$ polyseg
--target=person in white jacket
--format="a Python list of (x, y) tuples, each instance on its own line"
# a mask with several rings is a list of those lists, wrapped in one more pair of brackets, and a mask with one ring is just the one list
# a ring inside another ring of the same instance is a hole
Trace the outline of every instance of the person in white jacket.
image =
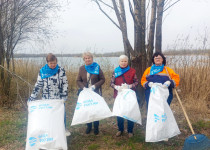
[[(46, 58), (47, 64), (41, 68), (39, 73), (38, 76), (37, 81), (31, 95), (28, 100), (29, 101), (35, 101), (38, 96), (41, 90), (42, 90), (42, 99), (61, 99), (66, 101), (68, 97), (68, 83), (66, 75), (64, 68), (60, 67), (57, 63), (57, 59), (56, 56), (51, 53), (49, 53)], [(66, 128), (66, 135), (69, 136), (70, 134), (70, 133)], [(64, 117), (65, 127), (66, 125), (66, 112), (65, 114), (65, 119)]]

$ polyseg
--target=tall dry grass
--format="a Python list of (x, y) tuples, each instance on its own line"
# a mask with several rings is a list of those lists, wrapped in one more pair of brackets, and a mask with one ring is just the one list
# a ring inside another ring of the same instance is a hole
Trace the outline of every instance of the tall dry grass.
[[(181, 79), (180, 84), (177, 89), (180, 96), (187, 110), (194, 114), (194, 113), (201, 114), (203, 118), (209, 117), (209, 111), (210, 103), (209, 105), (210, 97), (210, 55), (203, 55), (201, 54), (197, 56), (193, 55), (187, 55), (181, 56), (175, 55), (171, 56), (167, 56), (167, 65), (172, 68), (175, 72), (179, 74)], [(10, 100), (6, 100), (14, 107), (19, 108), (23, 106), (21, 100), (26, 104), (26, 102), (31, 93), (32, 89), (25, 83), (19, 80), (20, 79), (13, 78), (11, 88), (11, 93)], [(40, 63), (40, 65), (33, 61), (16, 60), (15, 62), (16, 74), (20, 76), (28, 82), (33, 86), (35, 84), (39, 70), (44, 64)], [(113, 90), (110, 86), (110, 81), (114, 68), (112, 64), (103, 58), (101, 58), (105, 65), (101, 68), (105, 68), (104, 74), (106, 79), (105, 83), (103, 86), (103, 95), (108, 103), (112, 100)], [(69, 85), (69, 97), (76, 97), (77, 90), (78, 88), (76, 84), (76, 80), (78, 72), (80, 66), (71, 66), (65, 65), (64, 67), (66, 71), (67, 76)], [(78, 68), (77, 71), (75, 71), (75, 68)], [(18, 90), (16, 89), (18, 84)]]
[[(200, 55), (172, 56), (168, 56), (172, 59), (169, 59), (168, 64), (172, 68), (180, 75), (180, 84), (177, 89), (178, 92), (184, 105), (188, 112), (188, 113), (193, 117), (191, 118), (197, 120), (199, 116), (201, 119), (206, 118), (210, 118), (210, 65), (210, 53), (206, 55), (204, 55), (200, 54)], [(196, 113), (196, 118), (195, 116)]]

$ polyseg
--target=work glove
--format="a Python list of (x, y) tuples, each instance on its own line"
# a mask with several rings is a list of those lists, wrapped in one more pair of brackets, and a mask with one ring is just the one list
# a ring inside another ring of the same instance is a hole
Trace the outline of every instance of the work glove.
[(91, 89), (93, 92), (95, 89), (95, 85), (93, 85), (88, 88)]
[(83, 90), (87, 89), (89, 88), (84, 87)]
[(121, 85), (122, 87), (122, 89), (129, 89), (133, 86), (131, 85), (129, 85), (125, 83)]
[(28, 102), (34, 101), (35, 99), (31, 97), (29, 97), (28, 100)]
[(122, 89), (122, 86), (115, 85), (114, 87), (118, 92), (122, 91), (123, 87)]
[(153, 82), (149, 82), (148, 85), (150, 88), (152, 87), (154, 83)]
[(170, 86), (171, 82), (170, 81), (166, 81), (163, 85), (164, 88), (168, 88)]

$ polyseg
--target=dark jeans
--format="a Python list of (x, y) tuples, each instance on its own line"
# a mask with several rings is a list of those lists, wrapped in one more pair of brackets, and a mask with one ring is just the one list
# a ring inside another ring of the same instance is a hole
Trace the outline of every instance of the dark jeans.
[[(118, 129), (119, 131), (123, 132), (124, 130), (124, 118), (120, 117), (117, 117)], [(128, 133), (133, 133), (134, 122), (133, 122), (129, 120), (127, 120), (127, 129)]]
[(94, 122), (88, 123), (87, 122), (87, 127), (92, 128), (92, 123), (94, 124), (94, 127), (95, 129), (98, 128), (99, 124), (99, 121), (94, 121)]

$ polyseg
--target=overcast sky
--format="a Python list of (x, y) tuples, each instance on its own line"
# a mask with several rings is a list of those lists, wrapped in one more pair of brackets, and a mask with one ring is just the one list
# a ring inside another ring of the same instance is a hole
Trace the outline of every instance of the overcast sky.
[[(101, 53), (119, 51), (123, 51), (123, 46), (121, 34), (120, 30), (103, 15), (100, 11), (95, 3), (90, 0), (69, 0), (70, 3), (68, 7), (63, 8), (63, 11), (59, 12), (60, 20), (53, 23), (54, 28), (56, 31), (56, 37), (51, 40), (49, 44), (37, 44), (32, 47), (27, 46), (27, 44), (18, 52), (33, 53), (46, 53), (50, 52), (57, 53), (79, 53), (88, 50), (92, 52)], [(180, 48), (203, 48), (203, 41), (204, 37), (210, 35), (210, 0), (182, 0), (165, 12), (164, 16), (163, 29), (163, 50), (169, 49)], [(132, 45), (133, 43), (133, 28), (132, 19), (129, 12), (127, 14), (127, 22), (129, 38)], [(115, 14), (110, 9), (106, 9), (110, 15), (116, 20)], [(209, 41), (204, 45), (209, 48)], [(126, 10), (128, 11), (128, 7)]]

